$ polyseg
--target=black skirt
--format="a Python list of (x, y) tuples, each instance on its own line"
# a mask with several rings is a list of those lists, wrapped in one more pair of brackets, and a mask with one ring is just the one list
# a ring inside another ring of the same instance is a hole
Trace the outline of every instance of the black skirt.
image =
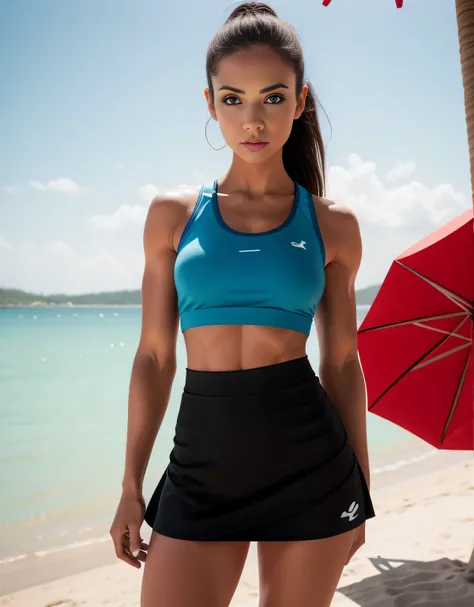
[(178, 414), (173, 447), (168, 465), (146, 509), (145, 520), (154, 530), (163, 535), (185, 540), (260, 541), (295, 541), (325, 538), (354, 529), (375, 514), (366, 482), (341, 420), (306, 357), (262, 367), (233, 371), (199, 371), (186, 369), (185, 385)]

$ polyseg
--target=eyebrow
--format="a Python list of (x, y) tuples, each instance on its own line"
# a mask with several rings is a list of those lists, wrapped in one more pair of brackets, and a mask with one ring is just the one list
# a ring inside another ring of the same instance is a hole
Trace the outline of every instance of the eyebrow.
[[(269, 86), (264, 88), (259, 91), (260, 94), (263, 94), (269, 92), (278, 88), (284, 88), (288, 89), (289, 87), (283, 83), (280, 82)], [(217, 90), (221, 90), (225, 89), (234, 92), (242, 94), (245, 94), (245, 91), (242, 90), (231, 86), (229, 85), (223, 85)]]

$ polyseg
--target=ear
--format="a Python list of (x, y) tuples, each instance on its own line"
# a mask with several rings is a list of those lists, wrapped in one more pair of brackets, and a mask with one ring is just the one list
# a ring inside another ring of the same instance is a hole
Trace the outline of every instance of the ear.
[(304, 110), (309, 87), (305, 84), (302, 88), (301, 92), (298, 97), (297, 100), (297, 104), (294, 118), (295, 120), (299, 118), (302, 114)]
[(216, 112), (215, 107), (215, 105), (212, 100), (210, 90), (207, 88), (205, 88), (204, 91), (205, 98), (207, 103), (209, 112), (212, 118), (216, 121), (218, 121)]

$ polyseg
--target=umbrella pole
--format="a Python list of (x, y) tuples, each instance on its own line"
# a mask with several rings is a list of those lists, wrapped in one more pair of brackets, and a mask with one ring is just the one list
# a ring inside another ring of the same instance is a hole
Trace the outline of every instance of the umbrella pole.
[[(460, 48), (460, 55), (464, 93), (470, 161), (471, 191), (471, 197), (474, 206), (474, 0), (456, 0), (456, 14)], [(474, 582), (474, 548), (469, 561), (466, 573), (469, 579)], [(474, 364), (473, 360), (470, 364)]]
[(456, 0), (456, 13), (459, 39), (460, 49), (460, 55), (464, 93), (467, 128), (468, 140), (470, 159), (471, 195), (474, 193), (474, 0)]

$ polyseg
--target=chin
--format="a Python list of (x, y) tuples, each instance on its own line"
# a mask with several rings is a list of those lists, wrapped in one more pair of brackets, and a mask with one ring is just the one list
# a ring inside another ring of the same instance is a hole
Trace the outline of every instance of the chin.
[(267, 146), (267, 147), (257, 152), (252, 152), (243, 148), (239, 150), (239, 152), (234, 151), (234, 153), (247, 163), (256, 164), (260, 163), (265, 162), (275, 154), (275, 151), (273, 147)]

